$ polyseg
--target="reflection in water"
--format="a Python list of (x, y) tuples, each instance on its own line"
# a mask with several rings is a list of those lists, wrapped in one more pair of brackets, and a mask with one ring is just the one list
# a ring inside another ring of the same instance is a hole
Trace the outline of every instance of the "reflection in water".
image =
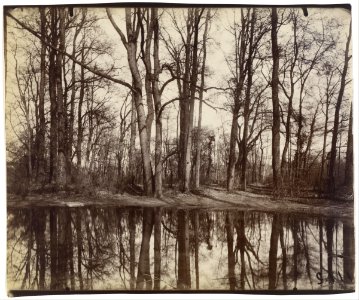
[(13, 289), (89, 290), (96, 289), (132, 290), (137, 289), (153, 290), (168, 289), (245, 290), (276, 289), (280, 290), (327, 289), (354, 289), (354, 222), (319, 218), (303, 218), (295, 215), (271, 214), (233, 210), (221, 211), (154, 208), (110, 208), (98, 207), (72, 208), (52, 207), (44, 208), (10, 209), (8, 213), (8, 285)]

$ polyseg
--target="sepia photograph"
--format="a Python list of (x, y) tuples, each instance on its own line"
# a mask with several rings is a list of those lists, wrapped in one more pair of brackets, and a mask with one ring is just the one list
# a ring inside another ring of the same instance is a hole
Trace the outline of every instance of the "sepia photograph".
[(54, 5), (48, 4), (3, 6), (4, 107), (6, 170), (6, 292), (9, 297), (65, 294), (150, 293), (225, 293), (279, 295), (356, 293), (356, 237), (354, 201), (354, 126), (358, 111), (353, 103), (353, 88), (358, 86), (353, 69), (353, 39), (352, 4), (262, 4), (116, 3), (100, 3)]

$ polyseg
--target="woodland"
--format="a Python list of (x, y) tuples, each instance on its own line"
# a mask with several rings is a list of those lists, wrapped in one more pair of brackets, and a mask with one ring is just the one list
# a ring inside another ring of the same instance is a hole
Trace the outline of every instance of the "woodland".
[(353, 290), (354, 280), (353, 137), (351, 21), (350, 7), (233, 7), (115, 6), (78, 6), (5, 7), (6, 131), (8, 211), (7, 276), (9, 289), (49, 291), (163, 289), (246, 290)]
[(55, 192), (95, 193), (103, 190), (113, 194), (122, 193), (151, 197), (162, 198), (167, 191), (184, 193), (217, 187), (227, 191), (259, 191), (280, 197), (306, 194), (332, 196), (343, 192), (352, 196), (353, 174), (353, 150), (351, 88), (351, 31), (350, 8), (257, 7), (208, 8), (196, 7), (82, 7), (42, 6), (38, 7), (5, 7), (6, 107), (7, 151), (7, 184), (9, 193), (21, 195)]

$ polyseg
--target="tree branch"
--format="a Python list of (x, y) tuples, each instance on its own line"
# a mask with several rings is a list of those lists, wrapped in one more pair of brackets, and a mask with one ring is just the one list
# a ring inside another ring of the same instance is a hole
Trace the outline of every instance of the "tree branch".
[(106, 8), (106, 12), (109, 19), (112, 25), (116, 31), (120, 36), (121, 40), (123, 44), (127, 51), (127, 43), (125, 35), (123, 33), (120, 28), (119, 28), (114, 20), (109, 8)]
[(94, 74), (109, 80), (116, 83), (120, 84), (132, 90), (133, 90), (133, 87), (128, 83), (122, 80), (115, 78), (104, 73), (100, 71), (96, 70), (96, 67), (91, 67), (78, 60), (74, 56), (70, 54), (65, 51), (60, 50), (59, 48), (55, 47), (40, 36), (40, 34), (35, 31), (9, 13), (7, 12), (6, 11), (6, 16), (10, 17), (12, 19), (17, 23), (24, 29), (31, 33), (43, 43), (47, 46), (56, 51), (63, 54), (64, 55), (71, 59), (72, 61), (81, 66), (85, 69), (93, 73)]

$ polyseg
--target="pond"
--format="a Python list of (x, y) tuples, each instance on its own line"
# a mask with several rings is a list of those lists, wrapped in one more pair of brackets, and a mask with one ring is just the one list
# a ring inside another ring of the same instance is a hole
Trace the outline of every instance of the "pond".
[(317, 290), (354, 290), (354, 226), (352, 220), (297, 215), (235, 210), (186, 209), (88, 206), (84, 207), (62, 207), (8, 208), (7, 280), (9, 290), (136, 290), (204, 290), (208, 291), (223, 290), (235, 291), (282, 290), (292, 291)]

